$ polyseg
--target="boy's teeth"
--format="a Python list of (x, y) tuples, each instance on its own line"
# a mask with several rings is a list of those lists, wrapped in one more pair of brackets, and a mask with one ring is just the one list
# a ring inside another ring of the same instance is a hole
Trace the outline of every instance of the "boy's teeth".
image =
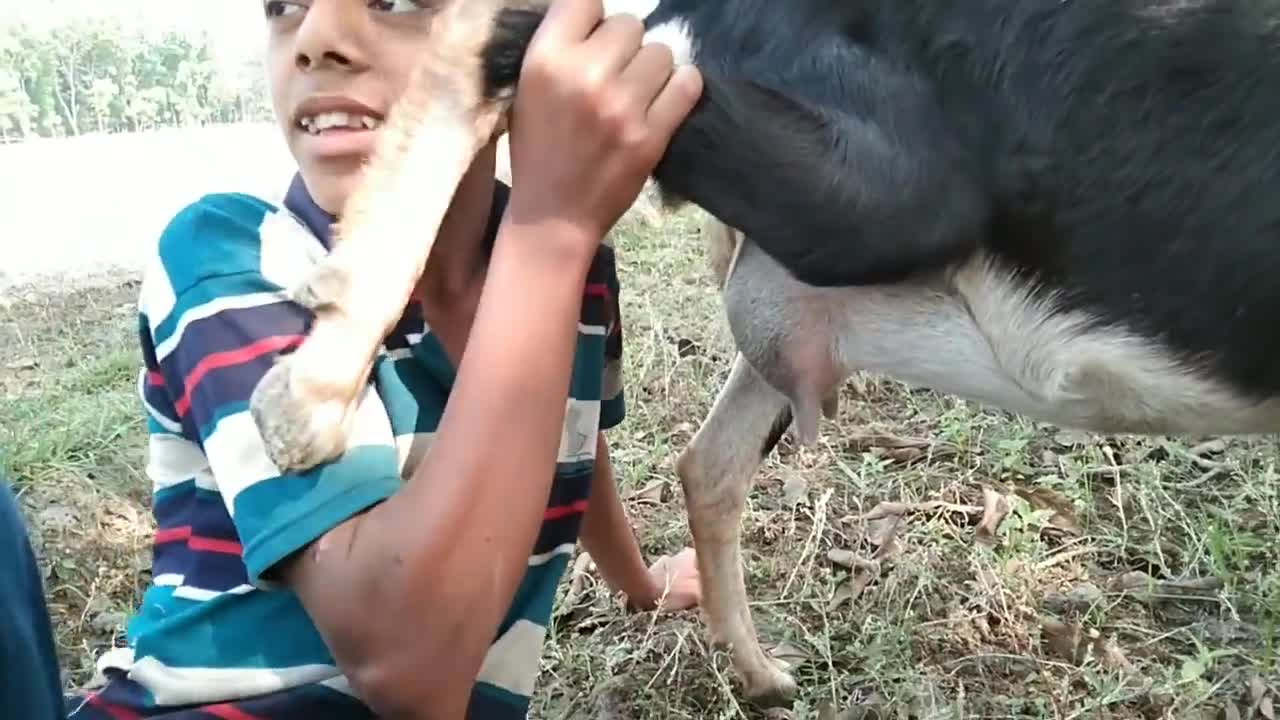
[(355, 129), (376, 129), (380, 124), (379, 120), (369, 116), (352, 114), (340, 111), (320, 113), (316, 115), (301, 118), (300, 125), (311, 134), (318, 134), (324, 130), (335, 127), (343, 127)]

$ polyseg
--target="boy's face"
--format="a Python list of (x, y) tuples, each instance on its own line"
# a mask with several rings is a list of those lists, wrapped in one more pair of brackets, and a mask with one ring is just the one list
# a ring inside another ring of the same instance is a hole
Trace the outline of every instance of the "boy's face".
[(363, 161), (373, 152), (377, 132), (390, 108), (407, 86), (417, 49), (427, 40), (433, 8), (444, 0), (262, 0), (268, 26), (267, 65), (274, 112), (308, 189), (317, 203), (332, 214), (338, 214), (359, 177)]

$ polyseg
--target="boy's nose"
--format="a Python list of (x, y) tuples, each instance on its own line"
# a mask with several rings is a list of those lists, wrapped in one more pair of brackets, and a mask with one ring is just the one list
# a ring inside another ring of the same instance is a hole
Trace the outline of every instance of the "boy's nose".
[(363, 11), (363, 4), (342, 0), (314, 0), (306, 13), (296, 34), (295, 63), (300, 70), (320, 69), (327, 66), (344, 69), (358, 69), (364, 66), (364, 55), (361, 49), (361, 38), (364, 34), (363, 24), (368, 20)]

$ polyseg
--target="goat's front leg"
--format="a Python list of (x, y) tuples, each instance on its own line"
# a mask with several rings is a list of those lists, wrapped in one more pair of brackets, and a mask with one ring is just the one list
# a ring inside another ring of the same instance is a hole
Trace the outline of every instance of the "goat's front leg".
[[(536, 23), (503, 8), (542, 4), (492, 0), (449, 3), (434, 22), (442, 30), (434, 32), (409, 88), (390, 113), (360, 184), (347, 201), (335, 233), (334, 248), (294, 293), (295, 300), (314, 311), (314, 323), (306, 341), (292, 354), (282, 357), (261, 380), (251, 397), (250, 408), (270, 458), (282, 469), (306, 469), (342, 454), (359, 392), (366, 382), (379, 345), (401, 315), (424, 270), (431, 247), (456, 190), (479, 150), (494, 137), (511, 98), (522, 49)], [(495, 68), (507, 73), (496, 86)]]
[(763, 706), (788, 702), (797, 688), (792, 677), (773, 663), (760, 647), (748, 605), (741, 556), (741, 519), (748, 490), (761, 461), (770, 452), (790, 422), (787, 398), (769, 386), (740, 353), (711, 411), (677, 461), (676, 470), (680, 478), (697, 555), (703, 593), (702, 605), (713, 642), (731, 647), (733, 667), (743, 683), (746, 697)]

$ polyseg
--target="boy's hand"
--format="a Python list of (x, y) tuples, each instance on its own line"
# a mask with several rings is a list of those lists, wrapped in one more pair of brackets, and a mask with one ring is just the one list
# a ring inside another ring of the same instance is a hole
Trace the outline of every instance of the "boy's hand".
[(691, 66), (675, 68), (669, 47), (657, 44), (642, 46), (644, 27), (634, 15), (617, 15), (603, 22), (601, 0), (554, 0), (529, 46), (522, 68), (510, 126), (512, 179), (511, 216), (520, 223), (557, 228), (556, 237), (567, 234), (574, 250), (593, 256), (597, 244), (635, 199), (666, 147), (672, 134), (698, 100), (703, 86), (699, 72)]
[(653, 597), (641, 600), (632, 600), (632, 606), (644, 609), (656, 609), (666, 612), (683, 610), (698, 606), (701, 601), (701, 586), (694, 548), (686, 548), (674, 556), (661, 556), (650, 566), (649, 574), (653, 588)]

